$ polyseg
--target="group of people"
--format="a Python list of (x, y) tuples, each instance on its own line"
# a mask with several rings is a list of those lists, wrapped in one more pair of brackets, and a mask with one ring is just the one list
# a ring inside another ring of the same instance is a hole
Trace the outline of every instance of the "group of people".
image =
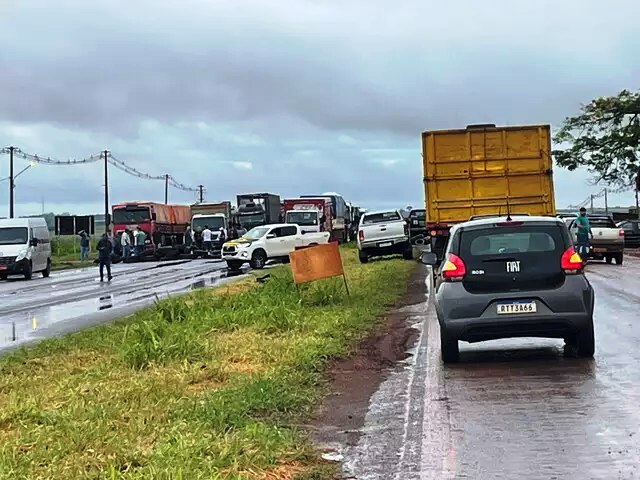
[(140, 229), (136, 227), (133, 232), (127, 229), (123, 232), (120, 239), (122, 250), (122, 257), (126, 259), (131, 256), (142, 256), (144, 252), (144, 248), (146, 240), (146, 233)]

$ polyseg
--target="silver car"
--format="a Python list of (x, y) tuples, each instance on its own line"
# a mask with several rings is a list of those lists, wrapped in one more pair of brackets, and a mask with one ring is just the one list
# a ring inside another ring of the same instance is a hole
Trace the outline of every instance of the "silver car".
[(459, 341), (475, 342), (514, 337), (534, 337), (561, 338), (581, 356), (590, 357), (594, 355), (595, 344), (593, 320), (594, 304), (594, 291), (584, 274), (582, 260), (575, 251), (565, 222), (560, 218), (546, 217), (513, 216), (515, 217), (488, 218), (461, 223), (452, 228), (442, 264), (438, 266), (435, 254), (425, 252), (421, 258), (423, 263), (434, 267), (436, 310), (440, 326), (442, 359), (445, 363), (459, 361)]

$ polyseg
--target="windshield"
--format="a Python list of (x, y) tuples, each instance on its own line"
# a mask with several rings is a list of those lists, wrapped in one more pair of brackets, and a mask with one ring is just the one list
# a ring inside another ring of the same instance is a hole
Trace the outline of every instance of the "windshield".
[(204, 217), (200, 218), (194, 218), (192, 221), (192, 227), (195, 232), (203, 231), (207, 225), (211, 231), (216, 231), (225, 227), (225, 221), (224, 217)]
[(113, 220), (112, 220), (114, 224), (135, 224), (142, 223), (151, 219), (150, 210), (148, 207), (141, 207), (137, 208), (119, 208), (113, 210)]
[(0, 228), (0, 245), (11, 245), (26, 244), (28, 240), (28, 232), (27, 228), (23, 227), (6, 227), (4, 228)]
[(393, 221), (401, 220), (401, 216), (397, 212), (393, 211), (389, 212), (370, 214), (365, 216), (363, 220), (363, 224), (367, 225), (368, 224), (372, 224), (383, 223)]
[(318, 225), (318, 212), (292, 211), (287, 212), (286, 222), (292, 224), (297, 224), (303, 226), (313, 226)]
[(251, 240), (256, 240), (262, 237), (269, 231), (269, 227), (257, 227), (252, 229), (242, 236), (245, 238)]
[(411, 218), (424, 219), (426, 218), (426, 212), (422, 210), (413, 210), (410, 212), (410, 216)]
[(239, 217), (239, 221), (241, 226), (248, 229), (261, 225), (265, 223), (265, 217), (264, 213), (258, 213), (254, 214), (241, 214)]

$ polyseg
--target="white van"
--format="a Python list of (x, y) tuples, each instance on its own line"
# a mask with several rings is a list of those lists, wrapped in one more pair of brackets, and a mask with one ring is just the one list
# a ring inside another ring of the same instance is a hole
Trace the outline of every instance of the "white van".
[(49, 276), (51, 271), (51, 247), (49, 231), (45, 219), (41, 218), (19, 218), (17, 219), (0, 219), (0, 280), (5, 280), (10, 275), (22, 275), (28, 280), (32, 278), (33, 273), (40, 271), (45, 278)]

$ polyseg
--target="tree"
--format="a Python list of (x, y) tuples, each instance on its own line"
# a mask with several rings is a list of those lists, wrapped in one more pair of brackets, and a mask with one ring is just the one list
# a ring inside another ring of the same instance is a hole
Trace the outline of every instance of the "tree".
[(640, 92), (624, 90), (615, 96), (598, 98), (581, 107), (580, 115), (566, 118), (554, 139), (557, 144), (568, 145), (566, 149), (559, 149), (552, 151), (557, 164), (572, 171), (580, 167), (586, 167), (594, 176), (596, 184), (602, 182), (610, 185), (623, 186), (633, 186), (640, 171)]

